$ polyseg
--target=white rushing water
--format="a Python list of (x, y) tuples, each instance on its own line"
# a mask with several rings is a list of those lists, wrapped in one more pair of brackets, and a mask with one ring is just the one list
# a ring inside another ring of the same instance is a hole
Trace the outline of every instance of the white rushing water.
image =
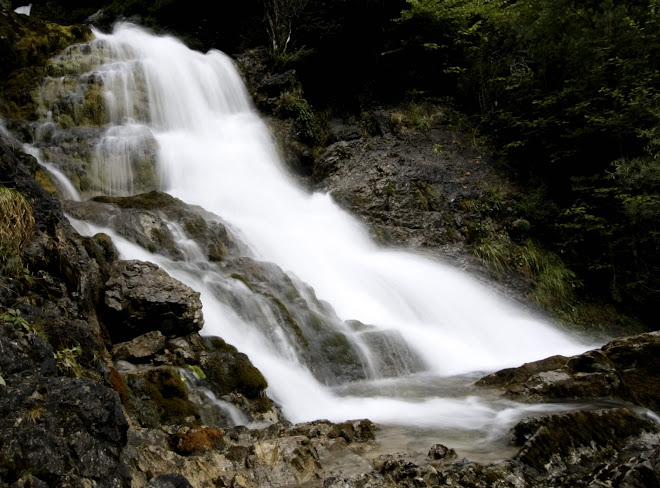
[[(154, 36), (130, 24), (121, 24), (111, 34), (95, 33), (104, 64), (97, 69), (104, 81), (104, 95), (112, 126), (96, 154), (109, 185), (108, 191), (129, 192), (132, 178), (124, 151), (134, 150), (133, 142), (147, 130), (158, 144), (157, 170), (163, 190), (190, 204), (197, 204), (222, 217), (239, 231), (259, 259), (273, 262), (312, 286), (319, 298), (330, 303), (342, 320), (355, 319), (383, 330), (396, 331), (423, 360), (427, 371), (406, 378), (366, 381), (342, 392), (323, 385), (293, 357), (278, 352), (248, 323), (214, 297), (210, 287), (213, 278), (147, 252), (113, 234), (122, 258), (152, 260), (201, 293), (205, 320), (204, 334), (220, 336), (247, 354), (268, 380), (268, 394), (281, 404), (285, 415), (294, 422), (325, 418), (336, 420), (366, 417), (379, 422), (443, 428), (478, 429), (506, 425), (526, 411), (556, 408), (523, 406), (502, 400), (486, 400), (468, 388), (452, 393), (441, 388), (449, 376), (467, 374), (466, 385), (472, 378), (469, 373), (499, 369), (556, 354), (573, 355), (590, 348), (548, 323), (533, 316), (489, 290), (463, 272), (412, 253), (377, 248), (357, 221), (339, 209), (328, 194), (310, 194), (297, 187), (283, 168), (267, 129), (254, 109), (242, 81), (229, 58), (216, 50), (205, 54), (192, 51), (173, 38)], [(77, 221), (79, 231), (91, 233), (98, 230)]]
[(40, 150), (29, 144), (22, 143), (15, 138), (6, 128), (3, 121), (0, 119), (0, 134), (11, 139), (16, 144), (26, 153), (34, 157), (40, 165), (50, 173), (54, 182), (58, 187), (60, 194), (63, 198), (69, 199), (75, 201), (80, 201), (81, 199), (78, 191), (68, 178), (57, 168), (51, 164), (43, 161)]

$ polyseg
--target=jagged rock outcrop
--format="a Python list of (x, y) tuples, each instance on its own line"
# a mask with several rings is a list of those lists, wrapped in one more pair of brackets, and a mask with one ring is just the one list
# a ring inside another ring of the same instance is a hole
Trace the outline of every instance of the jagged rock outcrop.
[(115, 262), (110, 271), (110, 278), (105, 286), (105, 305), (109, 330), (113, 338), (129, 339), (148, 332), (157, 330), (166, 335), (180, 336), (199, 331), (203, 325), (202, 306), (199, 294), (186, 285), (172, 278), (155, 264), (133, 260)]
[(151, 192), (128, 197), (97, 197), (87, 202), (68, 202), (64, 204), (66, 211), (74, 217), (102, 226), (110, 227), (122, 236), (151, 252), (158, 253), (175, 260), (181, 260), (186, 257), (176, 243), (177, 239), (185, 238), (190, 239), (196, 243), (203, 256), (214, 262), (221, 261), (227, 257), (248, 254), (247, 246), (238, 240), (220, 217), (211, 214), (200, 207), (186, 204), (180, 200), (162, 192)]
[[(394, 112), (372, 117), (373, 135), (345, 138), (346, 129), (338, 128), (336, 137), (340, 140), (329, 145), (316, 160), (312, 177), (317, 190), (329, 191), (340, 205), (367, 223), (374, 238), (381, 243), (420, 248), (437, 247), (464, 240), (467, 233), (467, 214), (461, 209), (461, 202), (481, 198), (488, 181), (495, 178), (494, 171), (484, 155), (472, 147), (462, 136), (447, 129), (447, 117), (438, 109), (428, 116), (429, 129), (425, 131), (407, 130), (398, 120), (404, 114)], [(458, 217), (466, 214), (465, 221)]]
[[(202, 323), (194, 324), (194, 311), (185, 330), (162, 327), (111, 349), (111, 323), (105, 317), (106, 281), (121, 290), (121, 284), (112, 273), (128, 263), (116, 262), (117, 253), (107, 235), (80, 237), (62, 214), (61, 205), (34, 179), (40, 168), (33, 158), (23, 153), (19, 143), (0, 134), (0, 181), (28, 199), (34, 220), (33, 230), (11, 261), (19, 264), (3, 268), (0, 278), (0, 407), (5, 415), (0, 423), (0, 486), (40, 486), (94, 484), (98, 486), (129, 486), (133, 477), (123, 456), (128, 435), (142, 425), (201, 428), (197, 406), (189, 397), (179, 369), (200, 365), (201, 355), (207, 352), (197, 332)], [(155, 279), (138, 281), (157, 295), (162, 284), (174, 282), (168, 275), (145, 264), (147, 271), (141, 274)], [(214, 240), (218, 237), (202, 219), (196, 219), (189, 227)], [(261, 409), (251, 408), (261, 419), (272, 406), (259, 389), (257, 402)], [(148, 304), (142, 303), (141, 316), (166, 316), (172, 311), (156, 307), (150, 312)], [(199, 296), (187, 288), (191, 302), (188, 310), (200, 311)], [(182, 453), (196, 444), (192, 441), (172, 441)], [(229, 392), (237, 401), (250, 404), (239, 392)], [(114, 368), (113, 359), (128, 369), (120, 373)], [(241, 360), (260, 375), (243, 355)], [(277, 413), (273, 410), (268, 419), (277, 420)], [(140, 370), (129, 364), (127, 360), (139, 364)], [(125, 277), (122, 282), (126, 286), (132, 277)], [(152, 474), (150, 465), (144, 471)]]
[[(149, 476), (171, 473), (177, 473), (185, 477), (195, 487), (218, 486), (238, 486), (246, 488), (297, 486), (321, 486), (325, 477), (325, 465), (330, 465), (336, 457), (351, 454), (352, 449), (370, 446), (374, 440), (375, 426), (366, 419), (336, 424), (326, 421), (319, 421), (294, 425), (287, 422), (279, 422), (259, 431), (238, 427), (220, 432), (212, 429), (196, 428), (145, 430), (129, 433), (129, 444), (124, 454), (127, 463), (133, 468), (134, 484), (143, 487)], [(179, 446), (173, 451), (169, 445)], [(372, 465), (366, 461), (367, 470)]]
[(500, 389), (506, 395), (519, 400), (534, 401), (566, 399), (576, 400), (591, 399), (610, 399), (633, 403), (660, 412), (660, 379), (657, 374), (660, 369), (660, 331), (615, 339), (601, 348), (568, 358), (561, 356), (557, 356), (526, 364), (518, 368), (505, 369), (482, 378), (476, 384)]

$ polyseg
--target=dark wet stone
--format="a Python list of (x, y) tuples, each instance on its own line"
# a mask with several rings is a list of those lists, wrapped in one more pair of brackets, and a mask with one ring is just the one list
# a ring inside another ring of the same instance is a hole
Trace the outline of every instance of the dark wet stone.
[(114, 341), (124, 341), (151, 331), (159, 330), (165, 335), (179, 336), (199, 331), (203, 327), (202, 307), (199, 294), (186, 285), (171, 277), (154, 263), (135, 261), (120, 261), (114, 264), (111, 270), (111, 279), (106, 283), (105, 304), (107, 317), (106, 322)]

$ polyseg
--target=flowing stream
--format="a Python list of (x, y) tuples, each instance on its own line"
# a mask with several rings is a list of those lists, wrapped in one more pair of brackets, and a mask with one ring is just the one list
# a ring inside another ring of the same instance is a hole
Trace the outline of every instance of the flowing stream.
[[(137, 193), (144, 178), (144, 158), (153, 151), (156, 163), (151, 177), (162, 190), (190, 204), (196, 204), (224, 219), (246, 242), (257, 260), (275, 263), (297, 281), (311, 286), (319, 299), (330, 304), (338, 318), (333, 326), (350, 340), (359, 354), (364, 376), (357, 381), (324, 381), (314, 374), (282, 336), (277, 344), (253, 321), (224, 303), (216, 293), (218, 278), (209, 263), (189, 245), (189, 258), (183, 263), (150, 253), (109, 230), (74, 221), (80, 232), (93, 233), (101, 230), (112, 235), (122, 258), (151, 260), (202, 294), (205, 323), (203, 334), (220, 336), (248, 355), (269, 382), (268, 394), (281, 405), (285, 416), (294, 422), (324, 418), (336, 421), (361, 418), (479, 442), (501, 436), (516, 419), (531, 412), (550, 411), (570, 406), (543, 405), (531, 406), (489, 397), (470, 385), (482, 373), (558, 354), (573, 355), (592, 348), (491, 291), (465, 273), (416, 254), (377, 247), (358, 222), (335, 204), (329, 194), (311, 194), (298, 187), (284, 170), (265, 124), (261, 121), (231, 60), (221, 52), (195, 53), (174, 38), (155, 36), (131, 24), (119, 24), (111, 35), (95, 31), (96, 40), (78, 50), (77, 67), (102, 98), (107, 116), (88, 171), (95, 179), (97, 192), (120, 196)], [(347, 321), (358, 321), (380, 335), (378, 348)], [(396, 355), (397, 366), (385, 371), (383, 356)], [(64, 90), (65, 81), (51, 80), (51, 90)]]

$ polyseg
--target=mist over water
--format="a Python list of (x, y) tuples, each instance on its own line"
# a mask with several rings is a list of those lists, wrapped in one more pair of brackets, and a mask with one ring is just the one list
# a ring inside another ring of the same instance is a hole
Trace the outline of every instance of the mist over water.
[[(203, 334), (218, 335), (248, 355), (269, 382), (268, 394), (282, 406), (285, 417), (295, 422), (325, 418), (336, 421), (360, 417), (391, 424), (482, 432), (486, 438), (527, 412), (560, 409), (556, 406), (526, 406), (499, 399), (487, 399), (468, 385), (482, 373), (558, 354), (573, 355), (591, 348), (503, 298), (461, 271), (412, 253), (378, 248), (371, 242), (365, 229), (336, 205), (328, 194), (307, 194), (286, 174), (267, 128), (254, 109), (239, 74), (227, 56), (215, 50), (203, 55), (168, 37), (156, 37), (131, 24), (119, 24), (111, 35), (97, 32), (93, 46), (101, 60), (96, 73), (103, 78), (104, 96), (111, 123), (97, 149), (96, 170), (104, 175), (107, 195), (132, 193), (131, 156), (140, 149), (140, 141), (155, 140), (157, 151), (156, 175), (163, 191), (221, 216), (247, 242), (258, 259), (274, 263), (313, 287), (319, 299), (329, 303), (342, 320), (358, 320), (403, 341), (420, 358), (424, 370), (413, 375), (384, 379), (368, 349), (364, 348), (369, 373), (368, 380), (332, 388), (321, 383), (286, 344), (277, 347), (252, 324), (220, 301), (214, 292), (215, 278), (201, 256), (192, 255), (186, 264), (149, 253), (108, 230), (73, 221), (80, 233), (106, 232), (112, 236), (123, 259), (153, 260), (174, 276), (201, 293), (205, 320)], [(359, 344), (361, 338), (342, 324)]]

